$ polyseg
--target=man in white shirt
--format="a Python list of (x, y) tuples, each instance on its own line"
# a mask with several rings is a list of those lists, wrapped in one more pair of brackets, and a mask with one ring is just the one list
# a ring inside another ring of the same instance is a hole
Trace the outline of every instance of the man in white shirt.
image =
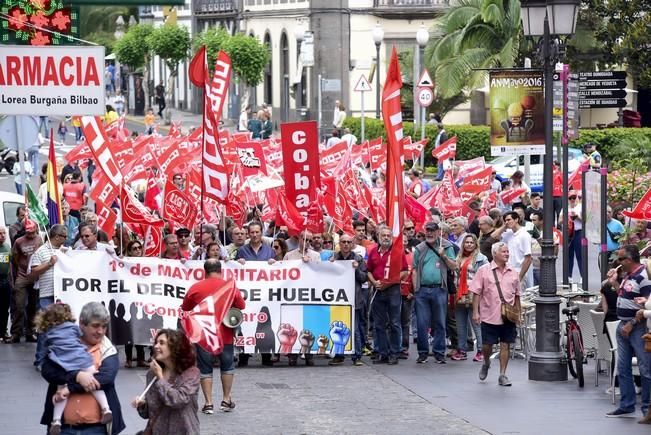
[(96, 225), (87, 224), (80, 227), (80, 239), (83, 243), (76, 250), (84, 250), (105, 251), (112, 254), (115, 253), (114, 249), (109, 245), (105, 243), (98, 242), (97, 239), (98, 229)]
[(238, 131), (243, 132), (248, 131), (248, 121), (249, 115), (251, 111), (251, 107), (252, 106), (248, 105), (241, 111), (239, 118), (238, 125)]
[(298, 245), (297, 249), (292, 250), (286, 253), (283, 260), (302, 260), (305, 262), (320, 262), (321, 258), (320, 254), (309, 247), (312, 241), (313, 235), (309, 231), (305, 230), (299, 234), (298, 241)]
[(520, 281), (525, 288), (533, 286), (533, 269), (531, 268), (532, 258), (531, 252), (532, 238), (525, 228), (520, 225), (520, 217), (517, 212), (513, 211), (504, 214), (504, 223), (507, 229), (502, 235), (502, 241), (507, 243), (509, 254), (508, 264), (519, 273), (519, 277)]
[(341, 138), (341, 140), (347, 142), (349, 148), (353, 145), (357, 145), (357, 137), (350, 132), (352, 131), (348, 128), (344, 128), (344, 134)]

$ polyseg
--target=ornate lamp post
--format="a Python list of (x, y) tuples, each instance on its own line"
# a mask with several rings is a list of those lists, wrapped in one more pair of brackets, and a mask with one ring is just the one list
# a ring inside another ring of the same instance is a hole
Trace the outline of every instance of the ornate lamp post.
[(380, 47), (383, 41), (384, 35), (384, 31), (381, 26), (379, 22), (378, 22), (373, 30), (373, 35), (372, 35), (376, 48), (376, 118), (379, 119), (380, 117), (380, 109), (381, 105), (380, 96)]
[[(424, 56), (424, 52), (430, 36), (428, 31), (422, 23), (416, 34), (416, 40), (419, 47), (419, 67), (416, 72), (420, 75), (425, 68)], [(414, 96), (414, 110), (418, 107), (420, 116), (421, 130), (421, 141), (425, 138), (426, 107), (417, 106), (415, 95)], [(423, 171), (424, 169), (424, 161), (425, 151), (423, 150), (420, 157), (420, 166)], [(414, 91), (416, 91), (416, 78), (414, 75)]]
[(543, 183), (544, 218), (540, 277), (539, 296), (536, 300), (536, 350), (532, 354), (529, 361), (529, 379), (540, 381), (560, 381), (567, 380), (567, 369), (560, 350), (559, 306), (561, 301), (556, 292), (557, 284), (555, 266), (556, 258), (554, 254), (552, 234), (554, 218), (553, 206), (553, 124), (552, 120), (553, 98), (552, 88), (554, 68), (560, 53), (560, 39), (551, 36), (567, 36), (574, 33), (580, 0), (521, 0), (521, 12), (524, 36), (543, 37), (539, 42), (538, 54), (544, 70), (545, 122), (545, 149)]

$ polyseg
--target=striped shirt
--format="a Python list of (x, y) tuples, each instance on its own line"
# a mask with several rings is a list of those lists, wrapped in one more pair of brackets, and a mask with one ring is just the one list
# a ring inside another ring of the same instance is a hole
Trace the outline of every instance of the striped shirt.
[(651, 283), (645, 265), (640, 265), (637, 269), (625, 277), (622, 281), (618, 290), (617, 307), (617, 317), (623, 321), (628, 321), (634, 318), (637, 311), (644, 308), (644, 306), (636, 303), (633, 298), (642, 296), (648, 298), (651, 294)]

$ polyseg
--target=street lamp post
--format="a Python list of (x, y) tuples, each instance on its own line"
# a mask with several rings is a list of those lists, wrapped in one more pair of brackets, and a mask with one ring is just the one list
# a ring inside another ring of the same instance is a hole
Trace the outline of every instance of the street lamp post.
[[(422, 23), (416, 34), (416, 38), (419, 49), (418, 60), (420, 67), (418, 70), (418, 74), (422, 74), (422, 71), (426, 68), (424, 60), (424, 51), (430, 36), (428, 31)], [(419, 107), (421, 130), (421, 141), (425, 138), (426, 107)], [(424, 162), (425, 150), (423, 149), (420, 156), (420, 166), (423, 171), (424, 169)], [(416, 77), (414, 77), (414, 91), (416, 91)], [(414, 98), (414, 110), (417, 107), (416, 98)]]
[(295, 98), (297, 116), (297, 120), (301, 118), (300, 114), (301, 114), (303, 100), (302, 71), (302, 63), (300, 62), (301, 50), (301, 44), (304, 38), (305, 34), (305, 29), (302, 22), (300, 20), (294, 30), (294, 35), (296, 40), (297, 46), (297, 81), (298, 79)]
[(543, 196), (544, 209), (543, 238), (540, 244), (542, 251), (540, 259), (540, 277), (539, 296), (535, 299), (536, 307), (536, 347), (529, 360), (529, 379), (540, 381), (560, 381), (567, 380), (567, 366), (560, 350), (560, 326), (559, 306), (561, 301), (556, 292), (557, 288), (553, 235), (554, 214), (552, 205), (553, 201), (553, 76), (555, 63), (559, 50), (557, 39), (552, 40), (552, 35), (572, 35), (574, 31), (580, 0), (521, 0), (523, 30), (526, 36), (543, 37), (539, 48), (544, 71), (545, 148), (543, 181), (544, 185)]
[(381, 26), (379, 21), (373, 31), (373, 40), (375, 44), (376, 48), (376, 118), (379, 119), (380, 117), (380, 109), (381, 105), (380, 96), (380, 47), (382, 43), (384, 36), (384, 31)]

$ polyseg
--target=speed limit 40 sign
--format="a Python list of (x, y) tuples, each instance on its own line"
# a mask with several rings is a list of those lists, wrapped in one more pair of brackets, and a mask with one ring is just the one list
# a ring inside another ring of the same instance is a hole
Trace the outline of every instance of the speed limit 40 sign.
[(434, 94), (431, 88), (427, 87), (419, 87), (417, 93), (417, 100), (420, 106), (427, 107), (432, 104), (434, 98)]

